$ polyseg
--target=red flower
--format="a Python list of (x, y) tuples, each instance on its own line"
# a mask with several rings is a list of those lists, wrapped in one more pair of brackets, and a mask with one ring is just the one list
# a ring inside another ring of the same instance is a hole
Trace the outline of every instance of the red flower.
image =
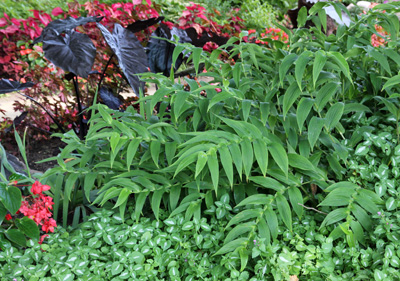
[(46, 185), (42, 185), (39, 181), (34, 181), (36, 182), (32, 185), (31, 192), (35, 195), (42, 193), (44, 191), (50, 190), (50, 186)]
[(13, 217), (9, 214), (8, 213), (5, 217), (6, 220), (11, 220), (12, 218)]
[(44, 234), (46, 235), (42, 235), (40, 238), (39, 242), (37, 243), (42, 244), (45, 238), (49, 236), (50, 235)]

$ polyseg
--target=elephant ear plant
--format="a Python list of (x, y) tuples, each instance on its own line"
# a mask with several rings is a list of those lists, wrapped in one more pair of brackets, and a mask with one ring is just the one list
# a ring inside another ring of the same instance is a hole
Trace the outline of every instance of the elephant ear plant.
[[(90, 22), (96, 22), (98, 27), (104, 36), (106, 41), (118, 59), (119, 65), (127, 80), (137, 96), (138, 96), (141, 89), (143, 92), (144, 83), (139, 81), (138, 77), (133, 75), (139, 73), (147, 72), (147, 58), (144, 49), (136, 37), (132, 32), (118, 24), (114, 24), (114, 30), (112, 34), (100, 23), (103, 17), (81, 17), (77, 19), (70, 18), (54, 21), (44, 28), (41, 35), (33, 41), (36, 43), (43, 42), (43, 48), (45, 57), (56, 66), (60, 67), (65, 71), (71, 73), (74, 86), (78, 109), (80, 126), (79, 135), (82, 140), (86, 136), (87, 126), (84, 121), (83, 114), (84, 109), (81, 100), (78, 82), (78, 77), (86, 78), (91, 74), (98, 74), (92, 70), (96, 54), (96, 49), (92, 41), (88, 35), (81, 33), (75, 31), (75, 28)], [(99, 89), (106, 70), (113, 56), (111, 56), (105, 67), (97, 86), (97, 89)], [(105, 97), (111, 92), (103, 90), (101, 95)], [(108, 96), (104, 100), (108, 100), (113, 99)], [(96, 91), (94, 102), (96, 102), (97, 96)], [(148, 25), (141, 25), (146, 28)]]

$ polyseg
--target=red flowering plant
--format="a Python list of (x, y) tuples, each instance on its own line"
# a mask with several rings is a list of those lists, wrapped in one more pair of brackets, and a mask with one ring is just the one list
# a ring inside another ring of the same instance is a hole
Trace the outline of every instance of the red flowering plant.
[[(14, 104), (14, 110), (28, 113), (26, 120), (20, 123), (35, 128), (40, 131), (49, 132), (54, 130), (54, 120), (45, 114), (45, 110), (52, 112), (54, 117), (67, 128), (78, 128), (83, 124), (78, 124), (77, 111), (81, 117), (86, 104), (91, 103), (96, 89), (95, 87), (99, 72), (103, 70), (112, 53), (103, 39), (100, 31), (94, 27), (96, 23), (90, 23), (76, 28), (77, 32), (86, 33), (92, 41), (97, 51), (92, 75), (86, 79), (80, 77), (77, 81), (75, 89), (79, 88), (85, 94), (81, 96), (83, 105), (81, 109), (77, 108), (77, 100), (72, 94), (74, 86), (65, 84), (66, 77), (64, 71), (45, 60), (41, 43), (32, 47), (32, 39), (37, 38), (43, 30), (54, 18), (61, 15), (65, 18), (70, 17), (75, 19), (84, 16), (103, 16), (102, 24), (110, 30), (115, 22), (125, 26), (136, 21), (158, 16), (158, 12), (151, 5), (151, 0), (144, 4), (140, 1), (133, 1), (129, 3), (117, 3), (110, 5), (104, 4), (97, 1), (91, 1), (82, 5), (78, 3), (69, 3), (69, 10), (65, 12), (59, 8), (55, 8), (51, 15), (38, 11), (33, 11), (34, 16), (24, 20), (11, 19), (6, 15), (0, 21), (0, 40), (5, 47), (0, 50), (0, 77), (23, 82), (33, 81), (36, 86), (27, 90), (26, 95), (34, 99), (43, 105), (42, 109), (25, 102), (17, 100)], [(113, 88), (121, 85), (120, 71), (116, 70), (116, 61), (112, 60), (103, 74), (107, 75), (108, 82)], [(148, 37), (155, 28), (151, 27), (136, 34), (139, 40), (143, 40)]]
[[(37, 241), (41, 244), (49, 232), (54, 232), (54, 227), (58, 226), (52, 217), (53, 199), (42, 192), (50, 190), (50, 186), (44, 185), (37, 181), (34, 182), (31, 187), (31, 195), (26, 196), (22, 196), (20, 188), (25, 185), (18, 185), (17, 180), (12, 180), (9, 184), (0, 183), (0, 226), (0, 248), (4, 249), (9, 246), (11, 242), (23, 247), (26, 246), (26, 237), (31, 238)], [(41, 226), (42, 235), (40, 235), (40, 231), (38, 226)]]

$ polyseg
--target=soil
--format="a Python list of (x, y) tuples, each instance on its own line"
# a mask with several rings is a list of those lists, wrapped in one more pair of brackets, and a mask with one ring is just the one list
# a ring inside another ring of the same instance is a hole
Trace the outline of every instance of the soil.
[[(26, 154), (29, 168), (36, 171), (40, 172), (44, 172), (49, 169), (57, 165), (57, 161), (52, 161), (41, 163), (35, 163), (51, 157), (57, 156), (60, 152), (60, 151), (66, 144), (62, 142), (59, 138), (54, 137), (47, 140), (41, 139), (43, 140), (28, 139), (26, 146)], [(7, 152), (15, 156), (20, 160), (24, 163), (24, 161), (19, 151), (18, 147), (16, 143), (8, 143), (3, 145)]]

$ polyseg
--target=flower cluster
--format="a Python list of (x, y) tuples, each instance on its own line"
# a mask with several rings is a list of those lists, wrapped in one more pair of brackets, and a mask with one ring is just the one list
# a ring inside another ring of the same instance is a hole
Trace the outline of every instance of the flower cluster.
[(278, 28), (274, 28), (270, 27), (272, 28), (265, 28), (265, 32), (261, 33), (259, 37), (258, 38), (256, 30), (252, 29), (248, 30), (248, 36), (244, 36), (243, 39), (245, 42), (249, 42), (253, 43), (260, 44), (268, 45), (268, 43), (265, 39), (269, 38), (275, 41), (281, 41), (285, 43), (289, 43), (288, 42), (289, 37), (288, 36), (285, 32)]
[(376, 35), (378, 34), (373, 34), (371, 37), (371, 42), (372, 46), (377, 47), (383, 46), (387, 43), (385, 39), (385, 37), (389, 34), (381, 27), (383, 26), (375, 25), (376, 32), (377, 31), (381, 36)]
[(53, 200), (50, 196), (43, 195), (43, 191), (50, 190), (50, 186), (41, 184), (40, 182), (36, 181), (32, 186), (31, 191), (33, 195), (39, 195), (37, 196), (27, 196), (20, 206), (19, 212), (35, 221), (37, 225), (41, 225), (44, 232), (54, 232), (54, 227), (56, 227), (56, 221), (52, 218), (52, 214), (50, 210), (52, 210)]

